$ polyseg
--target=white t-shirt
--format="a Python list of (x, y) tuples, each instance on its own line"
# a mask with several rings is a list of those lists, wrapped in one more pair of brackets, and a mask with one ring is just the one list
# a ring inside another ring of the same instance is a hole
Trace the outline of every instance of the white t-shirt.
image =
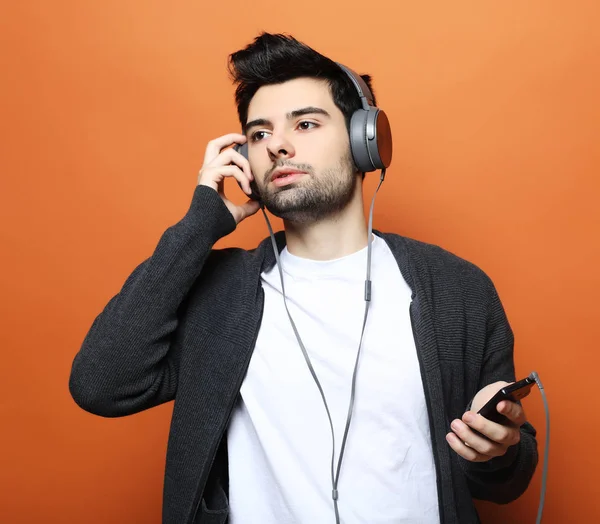
[[(436, 477), (424, 392), (409, 314), (411, 291), (401, 275), (396, 260), (383, 239), (375, 235), (372, 247), (372, 298), (357, 375), (355, 404), (338, 483), (340, 521), (345, 524), (439, 523)], [(230, 523), (235, 524), (335, 524), (331, 479), (331, 430), (322, 399), (294, 334), (284, 306), (279, 273), (276, 266), (261, 276), (265, 294), (264, 313), (256, 345), (228, 431)], [(281, 256), (288, 307), (325, 394), (334, 425), (336, 470), (349, 405), (352, 375), (364, 316), (364, 286), (367, 258), (367, 247), (360, 251), (332, 261), (315, 261), (294, 256), (284, 249)]]

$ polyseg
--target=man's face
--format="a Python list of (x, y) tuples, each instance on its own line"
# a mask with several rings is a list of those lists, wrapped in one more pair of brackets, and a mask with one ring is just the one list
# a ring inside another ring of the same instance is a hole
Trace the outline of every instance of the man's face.
[(276, 216), (290, 221), (302, 223), (312, 222), (339, 212), (349, 203), (354, 194), (358, 178), (354, 170), (344, 116), (334, 103), (326, 81), (309, 78), (299, 78), (280, 84), (263, 86), (256, 93), (249, 104), (246, 136), (248, 140), (250, 164), (265, 207)]

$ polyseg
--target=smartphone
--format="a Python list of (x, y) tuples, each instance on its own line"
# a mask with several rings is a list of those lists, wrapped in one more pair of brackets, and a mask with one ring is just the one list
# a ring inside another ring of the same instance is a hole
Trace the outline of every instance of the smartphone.
[(478, 412), (487, 419), (502, 425), (509, 425), (510, 421), (503, 415), (496, 410), (497, 406), (501, 401), (506, 400), (515, 402), (526, 397), (530, 393), (532, 388), (535, 384), (535, 379), (528, 377), (524, 379), (504, 387), (495, 394)]

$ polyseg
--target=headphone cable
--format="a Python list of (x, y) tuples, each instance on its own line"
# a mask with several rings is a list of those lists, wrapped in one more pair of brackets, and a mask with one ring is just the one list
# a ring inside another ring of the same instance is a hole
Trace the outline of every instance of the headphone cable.
[(534, 379), (542, 396), (544, 406), (546, 421), (546, 428), (545, 445), (543, 462), (542, 481), (540, 496), (540, 500), (538, 508), (538, 512), (536, 520), (536, 524), (540, 524), (542, 517), (545, 500), (545, 497), (547, 485), (547, 479), (548, 463), (550, 440), (550, 416), (548, 403), (544, 389), (544, 388), (537, 372), (533, 371), (529, 376)]
[(357, 354), (353, 372), (350, 400), (346, 423), (336, 472), (334, 475), (335, 443), (335, 434), (330, 411), (321, 385), (297, 329), (287, 305), (283, 274), (278, 250), (273, 230), (262, 203), (261, 208), (268, 227), (281, 282), (284, 304), (294, 332), (310, 372), (320, 392), (329, 421), (332, 437), (331, 477), (332, 481), (332, 497), (334, 508), (336, 524), (340, 524), (340, 519), (338, 505), (338, 483), (341, 469), (341, 465), (352, 415), (355, 397), (356, 381), (359, 359), (371, 301), (371, 282), (370, 278), (372, 241), (372, 230), (374, 203), (378, 191), (384, 181), (386, 169), (382, 168), (380, 180), (372, 199), (370, 209), (368, 225), (367, 266), (365, 285), (365, 311)]

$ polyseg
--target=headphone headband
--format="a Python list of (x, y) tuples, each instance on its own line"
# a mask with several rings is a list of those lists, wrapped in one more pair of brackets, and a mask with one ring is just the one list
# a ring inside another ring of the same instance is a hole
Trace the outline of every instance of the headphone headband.
[(354, 85), (360, 98), (363, 105), (363, 109), (367, 110), (371, 107), (374, 107), (374, 98), (370, 90), (364, 81), (363, 78), (351, 69), (341, 63), (335, 62), (348, 76)]

